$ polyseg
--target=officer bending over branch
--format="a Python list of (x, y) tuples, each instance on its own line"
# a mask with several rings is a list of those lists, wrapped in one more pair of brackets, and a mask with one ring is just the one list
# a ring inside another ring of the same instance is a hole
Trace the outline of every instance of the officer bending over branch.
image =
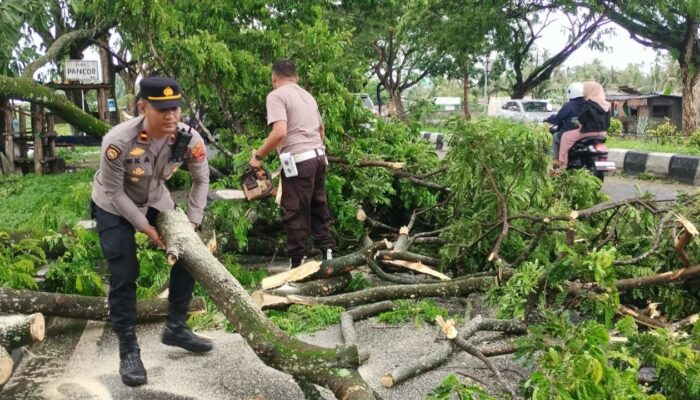
[[(208, 192), (209, 169), (203, 140), (197, 131), (180, 122), (182, 98), (179, 84), (175, 80), (165, 77), (151, 77), (141, 80), (138, 106), (140, 116), (112, 128), (102, 140), (100, 167), (94, 177), (92, 195), (92, 215), (96, 220), (102, 249), (110, 270), (111, 279), (108, 299), (112, 328), (118, 336), (121, 380), (128, 386), (137, 386), (147, 383), (147, 374), (140, 357), (140, 350), (135, 333), (136, 317), (136, 282), (139, 272), (134, 235), (136, 231), (144, 232), (160, 249), (165, 246), (155, 226), (157, 216), (161, 211), (174, 209), (175, 205), (164, 183), (184, 164), (192, 177), (192, 187), (189, 193), (187, 215), (194, 229), (201, 222)], [(176, 263), (171, 270), (168, 295), (169, 309), (162, 337), (163, 344), (180, 347), (194, 353), (209, 352), (212, 348), (211, 342), (194, 334), (185, 322), (195, 280), (180, 264)]]

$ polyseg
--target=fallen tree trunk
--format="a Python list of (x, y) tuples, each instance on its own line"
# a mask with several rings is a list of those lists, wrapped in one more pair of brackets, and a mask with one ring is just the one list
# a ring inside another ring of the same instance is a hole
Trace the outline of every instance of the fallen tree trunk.
[(339, 398), (350, 400), (375, 399), (373, 392), (356, 370), (359, 363), (356, 346), (340, 352), (333, 350), (311, 345), (288, 336), (268, 320), (262, 312), (254, 303), (244, 288), (206, 248), (192, 230), (185, 214), (180, 210), (163, 211), (159, 216), (157, 225), (167, 245), (168, 260), (173, 264), (178, 260), (203, 287), (231, 323), (265, 364), (279, 370), (291, 374), (297, 381), (304, 381), (327, 387)]
[[(40, 312), (44, 315), (79, 319), (108, 321), (109, 309), (106, 297), (95, 297), (12, 289), (0, 287), (0, 312), (15, 314), (29, 314)], [(137, 305), (138, 322), (142, 322), (163, 320), (167, 314), (168, 306), (167, 299), (158, 299), (138, 300)], [(189, 313), (204, 311), (206, 307), (202, 298), (193, 298), (190, 304)]]
[(57, 94), (51, 89), (39, 84), (31, 79), (25, 78), (13, 78), (0, 75), (0, 97), (10, 98), (28, 101), (34, 104), (42, 105), (48, 108), (67, 122), (73, 126), (91, 136), (98, 137), (104, 136), (110, 128), (110, 125), (81, 110), (74, 105), (64, 96)]
[[(319, 304), (348, 307), (387, 300), (424, 298), (429, 297), (454, 297), (463, 296), (475, 292), (482, 292), (491, 287), (495, 282), (496, 277), (475, 277), (477, 278), (459, 279), (437, 283), (389, 286), (377, 287), (355, 292), (325, 297), (287, 296), (292, 301), (300, 304), (313, 305)], [(509, 269), (503, 271), (501, 279), (506, 280), (512, 276), (513, 271)]]
[(13, 349), (28, 345), (37, 341), (42, 341), (45, 336), (45, 321), (42, 313), (37, 313), (30, 315), (18, 315), (0, 316), (0, 346), (8, 349)]

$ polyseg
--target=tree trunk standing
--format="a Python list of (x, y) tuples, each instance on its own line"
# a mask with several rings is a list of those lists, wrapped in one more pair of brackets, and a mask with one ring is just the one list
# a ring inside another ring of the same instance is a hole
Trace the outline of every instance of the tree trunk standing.
[[(97, 320), (108, 321), (109, 310), (106, 297), (96, 297), (21, 290), (0, 287), (0, 312), (5, 313), (29, 314), (39, 312), (45, 315), (90, 320)], [(168, 299), (157, 299), (141, 300), (137, 302), (137, 318), (139, 322), (163, 320), (167, 314), (168, 306)], [(202, 311), (206, 308), (202, 298), (193, 298), (190, 304), (190, 312)]]
[(115, 107), (116, 107), (116, 98), (115, 81), (116, 73), (111, 54), (105, 47), (109, 47), (109, 35), (106, 35), (102, 44), (99, 48), (102, 78), (102, 83), (111, 85), (109, 89), (104, 89), (99, 91), (103, 97), (104, 111), (104, 116), (103, 120), (107, 122), (111, 125), (116, 125), (120, 122), (118, 109), (117, 107), (114, 112), (109, 110), (109, 98), (113, 99)]
[(511, 99), (523, 99), (527, 93), (527, 89), (524, 85), (516, 83), (516, 84), (512, 86), (512, 88)]
[(124, 106), (125, 112), (129, 114), (133, 114), (136, 106), (136, 101), (135, 97), (137, 93), (135, 93), (135, 87), (136, 75), (132, 73), (130, 69), (125, 68), (118, 72), (121, 79), (124, 84), (125, 89), (125, 93), (129, 94), (133, 94), (133, 97), (130, 96), (128, 102)]
[(700, 24), (694, 23), (689, 23), (686, 32), (682, 52), (679, 58), (680, 73), (683, 85), (682, 96), (682, 131), (686, 136), (690, 136), (698, 127), (698, 116), (696, 106), (696, 98), (694, 90), (700, 80), (700, 65), (696, 60), (698, 50), (697, 47), (698, 43), (697, 34)]
[(391, 102), (389, 111), (390, 115), (393, 115), (402, 120), (406, 120), (406, 116), (404, 108), (401, 97), (401, 91), (397, 88), (392, 88), (390, 92), (390, 97)]
[(110, 128), (110, 125), (84, 112), (80, 109), (74, 106), (69, 100), (50, 89), (41, 85), (30, 79), (24, 78), (11, 78), (0, 75), (0, 96), (9, 98), (13, 98), (23, 100), (42, 105), (48, 108), (67, 122), (75, 127), (91, 136), (100, 137), (107, 133)]
[(244, 288), (207, 249), (191, 228), (189, 221), (182, 210), (163, 211), (159, 216), (157, 225), (166, 242), (168, 258), (172, 264), (178, 259), (195, 279), (201, 284), (224, 314), (263, 362), (272, 367), (292, 375), (297, 380), (310, 382), (327, 387), (339, 398), (348, 400), (375, 399), (373, 392), (356, 370), (359, 364), (357, 347), (353, 346), (339, 353), (334, 350), (311, 345), (288, 336), (271, 323), (254, 303)]
[(696, 102), (696, 98), (695, 87), (697, 86), (700, 76), (700, 71), (697, 67), (693, 67), (683, 63), (680, 64), (680, 72), (683, 86), (682, 91), (682, 131), (687, 136), (691, 135), (698, 127), (698, 112)]

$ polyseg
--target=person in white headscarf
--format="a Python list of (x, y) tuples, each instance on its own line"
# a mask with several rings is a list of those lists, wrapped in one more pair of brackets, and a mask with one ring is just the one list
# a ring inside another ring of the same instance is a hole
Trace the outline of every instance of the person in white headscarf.
[(605, 100), (605, 92), (602, 86), (598, 82), (589, 81), (584, 83), (584, 102), (581, 113), (578, 118), (579, 128), (565, 132), (562, 135), (558, 158), (559, 166), (565, 168), (568, 164), (568, 152), (576, 142), (589, 137), (605, 137), (610, 124), (611, 114), (611, 104)]

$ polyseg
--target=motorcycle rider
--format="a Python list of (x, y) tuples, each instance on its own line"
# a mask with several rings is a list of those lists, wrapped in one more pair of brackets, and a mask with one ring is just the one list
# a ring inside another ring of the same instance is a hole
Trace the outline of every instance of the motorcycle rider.
[(611, 105), (606, 99), (605, 89), (599, 83), (592, 81), (586, 81), (583, 85), (584, 100), (581, 112), (578, 119), (578, 127), (573, 130), (567, 131), (562, 134), (559, 154), (558, 156), (559, 164), (565, 168), (568, 164), (568, 152), (573, 147), (576, 142), (586, 138), (595, 137), (605, 137), (609, 128), (611, 117)]
[(568, 100), (562, 107), (556, 115), (552, 115), (543, 121), (557, 128), (553, 135), (552, 154), (554, 163), (557, 164), (562, 134), (567, 131), (577, 129), (577, 120), (582, 111), (584, 101), (583, 86), (583, 82), (572, 82), (567, 88), (566, 93)]

